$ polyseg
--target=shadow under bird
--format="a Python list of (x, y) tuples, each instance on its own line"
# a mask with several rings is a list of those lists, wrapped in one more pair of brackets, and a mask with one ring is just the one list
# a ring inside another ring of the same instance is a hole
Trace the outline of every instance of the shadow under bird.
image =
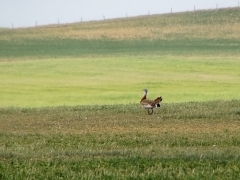
[(160, 106), (160, 102), (162, 101), (162, 97), (161, 96), (156, 98), (157, 99), (151, 100), (147, 99), (147, 97), (148, 89), (143, 89), (144, 93), (142, 98), (141, 99), (140, 103), (142, 107), (148, 110), (148, 114), (150, 115), (153, 114), (153, 109), (155, 108), (159, 108)]

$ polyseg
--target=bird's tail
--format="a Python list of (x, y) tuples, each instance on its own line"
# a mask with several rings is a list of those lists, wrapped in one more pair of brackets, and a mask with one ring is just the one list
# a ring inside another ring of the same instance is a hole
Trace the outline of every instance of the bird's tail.
[(160, 102), (162, 101), (162, 97), (158, 97), (154, 100), (155, 108), (161, 107), (160, 106)]

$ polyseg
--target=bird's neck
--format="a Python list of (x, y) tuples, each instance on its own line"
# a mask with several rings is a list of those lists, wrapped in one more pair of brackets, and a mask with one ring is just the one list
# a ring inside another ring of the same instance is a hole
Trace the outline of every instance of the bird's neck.
[(141, 100), (141, 101), (145, 99), (146, 99), (147, 93), (148, 92), (144, 92), (144, 94)]

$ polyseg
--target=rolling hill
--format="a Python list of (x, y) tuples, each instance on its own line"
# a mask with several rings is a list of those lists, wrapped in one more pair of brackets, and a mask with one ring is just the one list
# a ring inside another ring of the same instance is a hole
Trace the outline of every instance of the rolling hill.
[(41, 57), (77, 57), (115, 55), (121, 55), (156, 54), (167, 55), (165, 54), (182, 55), (192, 54), (211, 55), (225, 55), (238, 56), (240, 47), (240, 8), (229, 8), (225, 9), (211, 10), (170, 14), (143, 16), (121, 19), (87, 22), (71, 24), (42, 26), (30, 28), (8, 29), (0, 29), (0, 58)]

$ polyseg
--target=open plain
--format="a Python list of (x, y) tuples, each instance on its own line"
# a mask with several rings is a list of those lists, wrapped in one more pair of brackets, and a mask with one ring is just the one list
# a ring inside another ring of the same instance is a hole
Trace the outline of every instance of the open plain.
[[(0, 175), (0, 179), (239, 179), (240, 169), (240, 59), (240, 8), (223, 9), (148, 16), (92, 22), (13, 29), (0, 29)], [(149, 88), (148, 98), (152, 99), (160, 95), (164, 98), (160, 108), (155, 110), (151, 116), (139, 106), (143, 88)]]

